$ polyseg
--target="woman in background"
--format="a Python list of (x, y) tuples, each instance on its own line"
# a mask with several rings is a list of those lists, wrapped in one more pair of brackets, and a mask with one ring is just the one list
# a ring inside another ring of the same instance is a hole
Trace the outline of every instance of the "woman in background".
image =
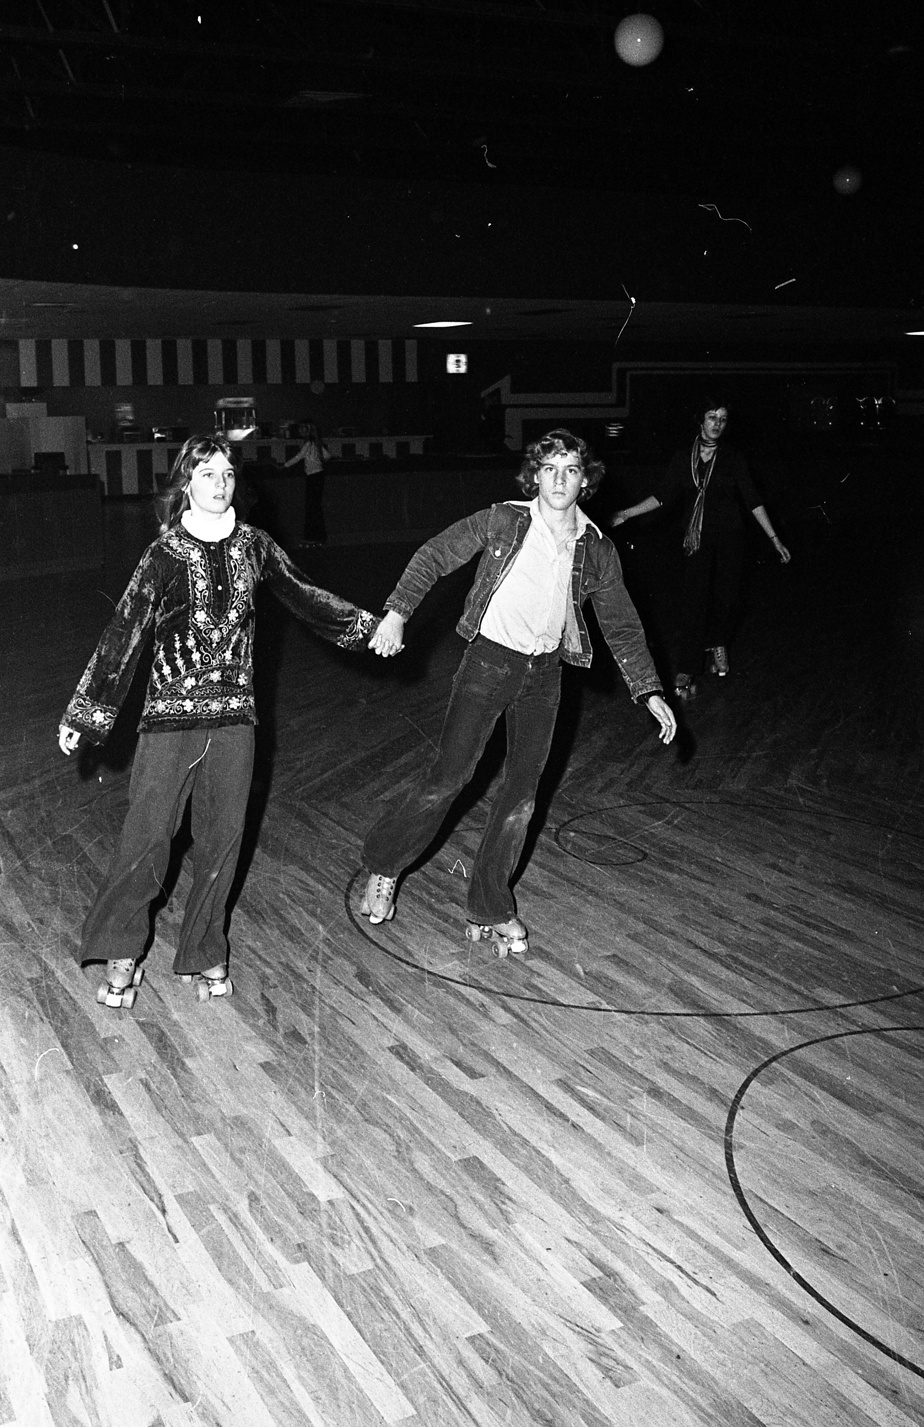
[(320, 545), (326, 543), (326, 529), (323, 511), (324, 466), (330, 454), (321, 437), (317, 426), (312, 423), (303, 423), (298, 428), (298, 434), (303, 440), (301, 447), (292, 457), (282, 463), (283, 468), (292, 467), (302, 460), (305, 476), (305, 514), (302, 545)]
[(741, 580), (745, 534), (743, 511), (748, 509), (771, 541), (783, 564), (789, 563), (790, 553), (777, 536), (769, 516), (757, 492), (742, 453), (722, 441), (728, 420), (728, 403), (711, 398), (701, 403), (695, 414), (696, 430), (691, 443), (674, 453), (658, 496), (653, 494), (634, 505), (617, 511), (609, 523), (615, 527), (638, 515), (683, 503), (684, 559), (679, 641), (674, 688), (675, 695), (686, 700), (695, 694), (695, 678), (702, 668), (704, 653), (709, 656), (708, 669), (723, 678), (729, 671), (728, 646)]

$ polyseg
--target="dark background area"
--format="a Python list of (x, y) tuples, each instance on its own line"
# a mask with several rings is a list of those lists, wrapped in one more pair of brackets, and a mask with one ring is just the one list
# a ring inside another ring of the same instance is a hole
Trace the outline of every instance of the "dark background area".
[[(689, 410), (714, 368), (734, 415), (728, 438), (745, 447), (776, 519), (847, 498), (858, 451), (918, 453), (924, 402), (923, 338), (905, 335), (924, 327), (920, 179), (924, 130), (924, 8), (915, 0), (887, 0), (854, 19), (839, 3), (661, 0), (649, 10), (663, 29), (663, 48), (650, 64), (634, 68), (617, 54), (613, 34), (628, 8), (587, 0), (209, 0), (16, 0), (0, 17), (0, 373), (5, 399), (45, 401), (51, 414), (81, 414), (105, 440), (116, 402), (132, 402), (139, 427), (208, 425), (218, 395), (254, 394), (261, 423), (315, 419), (325, 432), (427, 433), (426, 461), (406, 460), (387, 492), (374, 474), (395, 475), (395, 462), (337, 463), (324, 495), (345, 539), (381, 526), (412, 540), (507, 479), (518, 452), (491, 386), (540, 395), (518, 429), (524, 442), (561, 419), (550, 392), (609, 465), (608, 500), (634, 495), (688, 430)], [(166, 386), (53, 384), (51, 339), (81, 342), (166, 339), (283, 341), (417, 343), (419, 375), (413, 382), (356, 383), (343, 356), (338, 382)], [(42, 381), (18, 386), (19, 344), (37, 339)], [(584, 397), (610, 391), (627, 415), (617, 435)], [(446, 315), (470, 323), (444, 337), (414, 324)], [(463, 349), (470, 359), (465, 377), (447, 376), (445, 354)], [(425, 477), (454, 469), (452, 484)]]
[[(65, 281), (324, 292), (611, 296), (627, 290), (650, 301), (752, 301), (917, 306), (924, 296), (919, 263), (923, 8), (906, 0), (884, 0), (854, 21), (842, 5), (707, 0), (662, 0), (650, 10), (664, 29), (664, 48), (651, 64), (634, 68), (617, 57), (612, 36), (626, 8), (580, 0), (548, 4), (476, 0), (69, 0), (24, 0), (4, 6), (0, 34), (0, 118), (5, 212), (0, 220), (0, 270), (4, 275)], [(860, 186), (843, 196), (832, 181), (845, 166), (859, 171)]]

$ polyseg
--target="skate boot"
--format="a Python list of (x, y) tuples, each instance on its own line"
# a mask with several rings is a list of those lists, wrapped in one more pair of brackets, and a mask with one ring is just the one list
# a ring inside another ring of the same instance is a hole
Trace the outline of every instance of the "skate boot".
[(109, 960), (106, 964), (106, 979), (98, 988), (96, 995), (97, 1002), (113, 1008), (122, 1008), (131, 1009), (135, 1002), (137, 991), (143, 976), (143, 969), (131, 958)]
[(180, 974), (180, 979), (183, 983), (196, 985), (196, 993), (199, 1001), (203, 1003), (214, 997), (229, 996), (233, 994), (233, 984), (228, 974), (227, 965), (219, 965), (204, 972), (191, 974)]
[(375, 925), (394, 917), (394, 901), (397, 878), (391, 878), (373, 873), (368, 880), (360, 910), (362, 915), (368, 916), (371, 924)]
[(715, 646), (707, 651), (712, 656), (709, 668), (710, 673), (716, 674), (720, 677), (725, 677), (729, 672), (729, 663), (727, 651), (724, 646)]
[(466, 938), (476, 943), (484, 938), (492, 940), (495, 957), (503, 959), (509, 954), (518, 958), (524, 958), (528, 951), (528, 932), (524, 924), (515, 917), (503, 923), (491, 925), (469, 922), (466, 928)]

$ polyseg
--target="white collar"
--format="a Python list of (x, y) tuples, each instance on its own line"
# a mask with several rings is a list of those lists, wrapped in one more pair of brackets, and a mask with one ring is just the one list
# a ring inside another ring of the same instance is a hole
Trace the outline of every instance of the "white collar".
[(197, 539), (209, 543), (215, 543), (229, 536), (233, 531), (236, 520), (236, 513), (232, 505), (216, 520), (208, 519), (190, 507), (182, 512), (181, 523), (186, 531)]
[[(602, 535), (597, 526), (589, 518), (579, 505), (575, 505), (576, 529), (573, 538), (569, 538), (569, 544), (574, 544), (583, 536), (588, 527), (593, 529), (598, 535)], [(538, 495), (528, 503), (527, 507), (533, 520), (539, 522), (548, 530), (551, 530), (545, 523), (539, 509)]]

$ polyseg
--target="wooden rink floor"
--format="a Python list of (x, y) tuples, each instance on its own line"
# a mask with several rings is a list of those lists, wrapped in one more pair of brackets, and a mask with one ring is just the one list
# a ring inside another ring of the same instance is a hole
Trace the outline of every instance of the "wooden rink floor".
[[(382, 803), (410, 777), (436, 738), (461, 643), (454, 631), (467, 579), (452, 576), (409, 625), (406, 654), (388, 662), (323, 647), (267, 596), (259, 608), (259, 755), (249, 834), (231, 926), (234, 997), (201, 1005), (169, 969), (189, 872), (178, 853), (133, 1011), (97, 1006), (98, 967), (82, 974), (71, 954), (125, 814), (133, 734), (129, 715), (106, 751), (65, 760), (56, 749), (57, 720), (152, 527), (141, 506), (108, 506), (106, 571), (0, 584), (4, 646), (0, 745), (0, 1423), (26, 1427), (381, 1427), (904, 1427), (924, 1423), (924, 853), (920, 703), (924, 610), (919, 517), (888, 470), (870, 519), (790, 531), (793, 563), (751, 565), (746, 613), (727, 680), (706, 679), (668, 750), (601, 653), (589, 675), (567, 672), (562, 716), (516, 897), (532, 941), (527, 961), (501, 960), (464, 938), (464, 884), (502, 749), (495, 744), (445, 836), (400, 885), (395, 921), (372, 928), (359, 914), (361, 837)], [(410, 550), (385, 546), (304, 550), (298, 558), (317, 581), (378, 609)], [(669, 640), (671, 579), (638, 589), (656, 643)], [(626, 551), (636, 579), (661, 546)]]

